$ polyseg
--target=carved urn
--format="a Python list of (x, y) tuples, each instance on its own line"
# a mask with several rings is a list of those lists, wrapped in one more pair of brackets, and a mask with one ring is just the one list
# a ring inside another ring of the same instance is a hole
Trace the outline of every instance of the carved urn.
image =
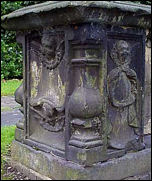
[[(24, 119), (17, 124), (15, 140), (12, 147), (12, 159), (41, 174), (54, 179), (106, 179), (111, 178), (118, 179), (122, 179), (141, 173), (133, 169), (132, 161), (136, 164), (140, 164), (142, 156), (138, 159), (127, 157), (127, 165), (125, 161), (125, 155), (131, 152), (138, 155), (143, 155), (146, 151), (144, 159), (148, 159), (149, 153), (145, 145), (143, 127), (144, 122), (143, 113), (145, 70), (145, 56), (146, 30), (150, 28), (150, 17), (151, 11), (149, 6), (135, 4), (126, 2), (112, 1), (63, 1), (59, 2), (55, 1), (49, 1), (44, 3), (24, 8), (11, 13), (2, 18), (2, 24), (3, 28), (16, 31), (17, 41), (22, 45), (23, 51), (23, 84), (16, 92), (16, 101), (22, 105), (23, 109)], [(113, 169), (119, 166), (121, 171), (118, 175)], [(142, 166), (142, 173), (146, 172), (145, 167)], [(125, 164), (122, 168), (119, 163)], [(116, 158), (116, 162), (110, 160)], [(114, 171), (109, 174), (110, 169)]]

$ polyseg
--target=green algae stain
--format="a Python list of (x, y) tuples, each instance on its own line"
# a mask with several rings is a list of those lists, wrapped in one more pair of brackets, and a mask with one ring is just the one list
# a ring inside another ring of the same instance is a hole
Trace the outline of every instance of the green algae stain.
[(69, 171), (68, 169), (66, 174), (67, 176), (68, 181), (69, 180), (78, 180), (80, 177), (79, 173), (77, 171), (69, 169)]
[(77, 155), (77, 159), (83, 161), (84, 161), (88, 158), (86, 158), (86, 153), (78, 153)]
[(87, 83), (91, 88), (95, 88), (97, 80), (97, 78), (90, 75), (86, 72), (85, 71), (85, 75), (86, 77)]

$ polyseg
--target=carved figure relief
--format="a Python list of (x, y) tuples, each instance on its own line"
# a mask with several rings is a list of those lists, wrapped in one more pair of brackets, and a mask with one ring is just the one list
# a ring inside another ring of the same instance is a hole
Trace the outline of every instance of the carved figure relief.
[(110, 146), (117, 149), (124, 149), (129, 142), (134, 140), (137, 136), (137, 132), (136, 131), (139, 126), (137, 114), (136, 110), (136, 106), (137, 84), (137, 76), (135, 71), (129, 68), (129, 65), (131, 61), (131, 50), (129, 45), (126, 41), (122, 40), (118, 40), (114, 45), (113, 48), (110, 53), (111, 57), (114, 62), (116, 66), (109, 74), (108, 77), (108, 95), (111, 107), (111, 112), (109, 113), (113, 116), (110, 119), (112, 126), (111, 134), (110, 139)]
[(43, 32), (41, 43), (42, 44), (41, 47), (41, 58), (43, 65), (44, 66), (48, 68), (46, 69), (51, 69), (49, 70), (56, 68), (60, 63), (63, 57), (64, 53), (64, 40), (60, 40), (60, 42), (57, 41), (56, 36), (52, 35), (51, 35), (47, 32)]

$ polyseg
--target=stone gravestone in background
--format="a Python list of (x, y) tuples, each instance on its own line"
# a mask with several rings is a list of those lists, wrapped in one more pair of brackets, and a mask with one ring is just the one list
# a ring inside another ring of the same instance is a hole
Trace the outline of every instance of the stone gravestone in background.
[(2, 18), (2, 26), (9, 30), (15, 30), (17, 33), (17, 41), (22, 44), (24, 59), (24, 80), (23, 84), (16, 92), (16, 101), (23, 105), (22, 111), (24, 115), (24, 119), (17, 124), (15, 139), (12, 146), (12, 162), (23, 168), (27, 171), (29, 167), (35, 174), (35, 179), (39, 179), (36, 175), (46, 176), (55, 179), (80, 180), (87, 179), (100, 180), (116, 179), (120, 180), (139, 175), (143, 178), (145, 173), (149, 179), (150, 165), (150, 146), (144, 138), (144, 101), (145, 79), (145, 47), (149, 37), (146, 33), (150, 28), (150, 17), (151, 11), (149, 6), (123, 2), (114, 1), (110, 2), (86, 1), (66, 1), (56, 2), (48, 2), (20, 9)]

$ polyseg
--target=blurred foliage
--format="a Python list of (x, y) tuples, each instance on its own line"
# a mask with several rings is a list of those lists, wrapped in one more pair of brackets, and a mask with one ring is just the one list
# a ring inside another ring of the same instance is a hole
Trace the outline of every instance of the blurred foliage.
[[(22, 49), (19, 44), (16, 43), (16, 33), (13, 31), (8, 31), (1, 28), (1, 80), (4, 79), (9, 79), (16, 78), (20, 79), (23, 77), (22, 74), (23, 70), (22, 59)], [(40, 3), (45, 2), (45, 1), (5, 1), (1, 1), (1, 16), (11, 13), (11, 12), (23, 7)]]
[[(1, 28), (1, 80), (3, 79), (22, 78), (22, 55), (22, 50), (20, 46), (16, 42), (15, 32), (13, 31), (8, 31)], [(38, 4), (38, 3), (47, 2), (45, 1), (1, 1), (1, 16), (2, 16), (18, 9), (24, 7), (31, 5)], [(151, 1), (130, 1), (132, 2), (149, 5), (151, 5)]]
[(132, 2), (141, 4), (150, 5), (151, 5), (151, 1), (130, 1)]

